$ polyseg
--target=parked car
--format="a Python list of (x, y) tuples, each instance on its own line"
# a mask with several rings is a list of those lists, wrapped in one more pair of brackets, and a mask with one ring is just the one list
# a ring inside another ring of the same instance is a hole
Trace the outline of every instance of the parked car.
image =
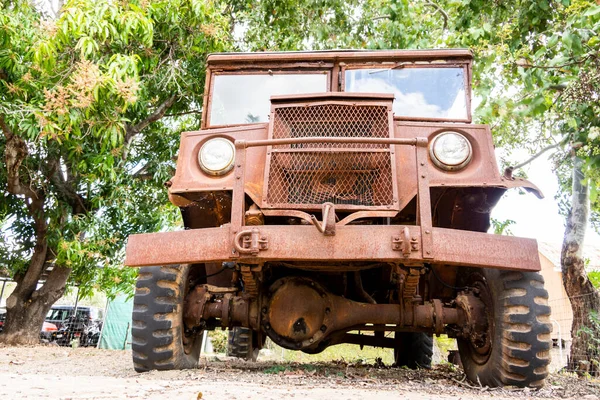
[[(73, 305), (56, 305), (51, 308), (46, 317), (45, 321), (55, 324), (60, 329), (64, 322), (68, 320), (68, 318), (74, 314), (75, 306)], [(78, 328), (82, 329), (83, 322), (88, 320), (95, 321), (103, 321), (104, 316), (103, 314), (103, 310), (96, 307), (86, 306), (77, 306), (77, 319), (80, 320)]]
[(79, 344), (85, 347), (97, 345), (103, 321), (103, 310), (95, 307), (85, 306), (78, 306), (75, 313), (75, 306), (69, 305), (61, 305), (57, 306), (53, 306), (46, 317), (46, 322), (54, 324), (58, 329), (50, 333), (49, 340), (53, 341), (62, 346), (69, 346), (74, 339), (79, 340)]
[(51, 341), (53, 333), (57, 331), (58, 329), (56, 325), (52, 323), (44, 321), (43, 324), (40, 334), (40, 338), (43, 340), (47, 341)]

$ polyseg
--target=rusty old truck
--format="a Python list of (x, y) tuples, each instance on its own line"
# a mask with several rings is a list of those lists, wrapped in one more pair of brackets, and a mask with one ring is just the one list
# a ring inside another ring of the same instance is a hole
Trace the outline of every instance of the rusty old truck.
[(252, 360), (268, 338), (281, 347), (315, 354), (340, 342), (393, 349), (396, 366), (430, 368), (434, 335), (445, 334), (457, 340), (461, 362), (469, 380), (485, 385), (541, 386), (546, 378), (550, 359), (550, 313), (535, 240), (487, 233), (490, 226), (490, 212), (508, 188), (521, 188), (540, 196), (540, 191), (529, 181), (499, 172), (489, 126), (472, 124), (471, 105), (472, 52), (462, 49), (416, 51), (340, 51), (231, 53), (213, 54), (208, 57), (201, 129), (182, 133), (175, 176), (166, 184), (170, 201), (180, 209), (185, 230), (131, 235), (127, 246), (126, 265), (139, 267), (132, 322), (133, 363), (137, 371), (192, 368), (198, 365), (202, 336), (206, 330), (229, 329), (230, 354)]

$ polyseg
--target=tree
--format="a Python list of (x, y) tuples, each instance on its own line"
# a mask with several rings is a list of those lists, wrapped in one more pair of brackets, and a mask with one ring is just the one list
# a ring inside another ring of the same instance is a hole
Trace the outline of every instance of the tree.
[(84, 294), (95, 287), (129, 286), (135, 272), (121, 268), (124, 241), (130, 233), (159, 230), (176, 223), (176, 210), (170, 207), (161, 186), (171, 175), (180, 129), (197, 125), (204, 80), (204, 64), (207, 53), (226, 49), (228, 45), (228, 22), (214, 3), (191, 0), (117, 2), (106, 0), (92, 2), (73, 0), (65, 3), (57, 19), (47, 19), (27, 1), (0, 1), (0, 148), (5, 162), (0, 171), (0, 181), (6, 191), (0, 204), (3, 228), (0, 252), (9, 254), (6, 263), (18, 285), (7, 301), (7, 315), (1, 341), (13, 344), (37, 343), (42, 322), (49, 308), (63, 293), (68, 282), (81, 284)]

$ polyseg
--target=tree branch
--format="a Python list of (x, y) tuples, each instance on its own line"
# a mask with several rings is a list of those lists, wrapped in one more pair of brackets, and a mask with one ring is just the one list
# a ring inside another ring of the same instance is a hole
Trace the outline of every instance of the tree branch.
[(554, 66), (530, 64), (527, 60), (520, 60), (515, 63), (514, 64), (520, 67), (525, 68), (551, 69), (559, 69), (570, 66), (582, 64), (592, 57), (590, 54), (578, 60), (573, 60), (573, 61)]
[(74, 215), (83, 214), (87, 214), (88, 210), (85, 199), (81, 195), (76, 192), (71, 179), (65, 180), (60, 169), (60, 158), (53, 158), (48, 162), (48, 167), (46, 172), (47, 178), (51, 181), (58, 192), (71, 207)]
[(5, 121), (3, 116), (0, 114), (0, 127), (6, 139), (5, 149), (4, 153), (7, 172), (8, 193), (9, 192), (15, 195), (22, 195), (29, 199), (34, 200), (39, 199), (38, 193), (26, 185), (22, 185), (20, 177), (20, 168), (22, 163), (28, 155), (28, 150), (25, 141), (14, 133)]
[(54, 265), (53, 269), (48, 275), (45, 282), (41, 288), (37, 290), (33, 297), (42, 296), (46, 296), (51, 303), (53, 303), (61, 297), (64, 293), (68, 277), (71, 273), (71, 269), (62, 266)]
[(191, 114), (202, 114), (202, 109), (198, 110), (194, 110), (183, 112), (168, 114), (163, 115), (166, 117), (168, 117), (179, 116)]
[(177, 97), (173, 96), (167, 99), (162, 103), (144, 120), (135, 125), (131, 126), (127, 126), (126, 130), (125, 143), (129, 144), (132, 139), (150, 124), (157, 121), (165, 116), (167, 110), (174, 104)]
[(154, 122), (155, 122), (164, 117), (169, 108), (176, 102), (177, 96), (171, 96), (163, 102), (144, 120), (132, 126), (128, 125), (126, 129), (124, 148), (123, 157), (122, 155), (123, 160), (127, 160), (128, 151), (133, 138), (149, 125)]
[(542, 149), (531, 157), (525, 161), (514, 166), (507, 167), (504, 172), (504, 176), (510, 179), (512, 178), (512, 172), (517, 169), (519, 169), (530, 163), (539, 157), (544, 153), (549, 150), (556, 148), (560, 146), (560, 142), (548, 146)]
[(28, 153), (26, 142), (22, 138), (15, 134), (5, 121), (3, 116), (0, 114), (0, 127), (6, 139), (4, 151), (7, 173), (8, 192), (14, 195), (21, 195), (25, 197), (23, 200), (30, 214), (34, 221), (35, 237), (35, 244), (33, 254), (26, 272), (19, 279), (19, 285), (14, 291), (20, 293), (24, 293), (28, 296), (36, 287), (38, 279), (42, 272), (45, 263), (47, 252), (47, 225), (44, 207), (45, 198), (42, 191), (36, 191), (21, 182), (20, 168)]
[(448, 14), (437, 4), (432, 2), (433, 1), (426, 1), (424, 6), (429, 6), (435, 8), (442, 16), (444, 20), (443, 31), (446, 31), (447, 29), (449, 18)]

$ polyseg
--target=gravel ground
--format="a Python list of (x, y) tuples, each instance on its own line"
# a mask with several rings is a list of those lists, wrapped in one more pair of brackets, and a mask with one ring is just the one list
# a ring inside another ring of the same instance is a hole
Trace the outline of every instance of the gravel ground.
[(24, 348), (0, 347), (0, 392), (4, 398), (17, 399), (252, 399), (344, 399), (353, 400), (357, 398), (380, 399), (398, 398), (423, 399), (490, 399), (569, 398), (600, 400), (600, 381), (580, 378), (572, 375), (552, 374), (545, 388), (538, 391), (510, 389), (491, 389), (467, 383), (461, 370), (449, 365), (440, 365), (429, 371), (413, 371), (376, 365), (350, 364), (339, 362), (305, 364), (270, 362), (249, 363), (217, 357), (203, 358), (198, 370), (156, 372), (137, 374), (132, 369), (130, 352), (92, 349), (76, 349), (43, 346)]

